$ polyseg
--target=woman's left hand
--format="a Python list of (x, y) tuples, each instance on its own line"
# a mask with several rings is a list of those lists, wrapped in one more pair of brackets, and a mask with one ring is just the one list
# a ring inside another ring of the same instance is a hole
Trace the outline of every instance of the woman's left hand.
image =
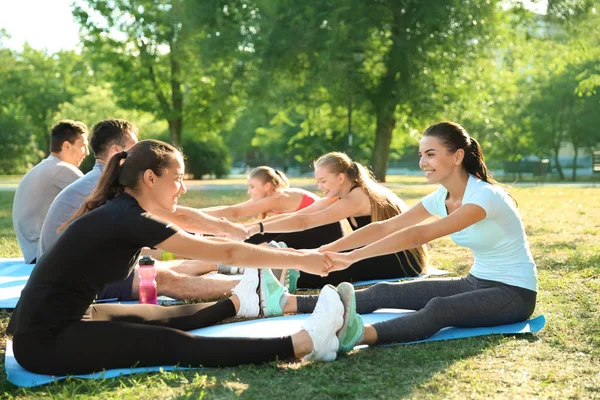
[(316, 275), (327, 276), (329, 268), (331, 267), (330, 260), (325, 257), (322, 253), (317, 252), (313, 250), (297, 250), (297, 252), (303, 253), (302, 267), (300, 268), (302, 271)]
[(342, 270), (347, 268), (351, 265), (356, 261), (353, 256), (352, 252), (348, 253), (325, 252), (324, 255), (329, 260), (327, 272), (330, 273), (336, 271)]

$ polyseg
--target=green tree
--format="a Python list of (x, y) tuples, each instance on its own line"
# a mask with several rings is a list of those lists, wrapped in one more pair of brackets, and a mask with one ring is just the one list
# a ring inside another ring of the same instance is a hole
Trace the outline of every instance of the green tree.
[[(119, 118), (131, 121), (138, 127), (140, 138), (154, 138), (165, 137), (169, 127), (165, 121), (157, 121), (155, 117), (151, 114), (143, 111), (135, 110), (125, 110), (119, 107), (116, 103), (116, 98), (109, 83), (105, 83), (99, 86), (90, 86), (84, 94), (75, 98), (70, 102), (66, 102), (61, 104), (58, 111), (54, 117), (55, 120), (66, 119), (75, 119), (83, 122), (91, 129), (94, 124), (102, 120), (109, 118)], [(94, 156), (85, 158), (80, 168), (84, 173), (92, 169), (94, 164)]]
[[(422, 112), (428, 93), (425, 89), (429, 75), (451, 70), (472, 58), (485, 41), (485, 36), (495, 11), (495, 2), (485, 1), (464, 2), (448, 0), (438, 1), (434, 4), (410, 1), (382, 2), (311, 2), (290, 0), (270, 4), (270, 18), (272, 26), (262, 27), (265, 63), (276, 67), (295, 68), (299, 65), (312, 70), (320, 76), (324, 86), (343, 97), (352, 96), (357, 99), (366, 101), (368, 109), (375, 122), (375, 142), (371, 159), (374, 172), (378, 179), (384, 180), (392, 137), (398, 120), (397, 112)], [(357, 84), (344, 91), (337, 90), (341, 84), (327, 85), (327, 81), (347, 83), (349, 78)]]
[[(25, 44), (20, 52), (2, 47), (2, 38), (8, 35), (5, 31), (0, 31), (0, 97), (2, 101), (0, 108), (0, 116), (2, 127), (0, 134), (6, 154), (3, 158), (3, 171), (25, 171), (49, 152), (49, 129), (55, 123), (54, 116), (61, 103), (71, 100), (82, 92), (87, 85), (94, 81), (94, 77), (90, 75), (89, 67), (81, 56), (71, 51), (62, 51), (49, 56), (45, 51), (36, 50)], [(19, 153), (21, 158), (19, 163)]]
[(19, 174), (24, 173), (34, 165), (39, 159), (41, 155), (37, 148), (33, 135), (30, 134), (32, 124), (22, 106), (14, 104), (10, 104), (0, 106), (0, 132), (3, 144), (0, 148), (0, 174)]
[(109, 83), (105, 83), (100, 86), (90, 86), (84, 94), (76, 98), (71, 102), (66, 102), (61, 104), (57, 113), (54, 119), (76, 119), (85, 123), (91, 128), (95, 123), (108, 118), (117, 118), (129, 120), (137, 125), (140, 138), (152, 138), (163, 137), (168, 128), (166, 121), (157, 121), (155, 117), (151, 114), (143, 111), (135, 110), (126, 110), (119, 107), (116, 102), (116, 98)]
[(149, 0), (130, 1), (126, 0), (87, 0), (86, 5), (74, 4), (73, 13), (80, 25), (83, 42), (89, 53), (93, 55), (96, 68), (102, 70), (114, 84), (113, 89), (117, 95), (121, 106), (125, 108), (142, 110), (153, 113), (168, 122), (171, 142), (179, 146), (184, 122), (184, 65), (186, 57), (185, 42), (182, 36), (181, 9), (177, 0), (160, 2)]
[(536, 49), (530, 61), (534, 66), (532, 72), (523, 82), (533, 89), (534, 94), (526, 108), (528, 114), (525, 118), (541, 154), (546, 149), (550, 149), (560, 178), (565, 179), (558, 156), (560, 148), (566, 143), (570, 143), (574, 150), (572, 179), (576, 180), (577, 162), (580, 148), (590, 148), (600, 142), (597, 130), (590, 128), (597, 124), (600, 109), (595, 91), (595, 73), (600, 63), (600, 53), (598, 49), (600, 29), (597, 24), (600, 20), (593, 2), (587, 0), (575, 1), (554, 0), (549, 2), (548, 13), (542, 26), (543, 34), (531, 39)]
[(570, 142), (574, 149), (572, 180), (576, 180), (577, 161), (580, 147), (590, 148), (600, 142), (600, 135), (596, 128), (600, 123), (600, 95), (580, 96), (576, 93), (579, 82), (577, 78), (581, 71), (590, 68), (591, 64), (568, 64), (561, 71), (542, 83), (541, 88), (528, 106), (530, 113), (530, 125), (535, 138), (542, 143), (551, 143), (555, 164), (560, 178), (565, 179), (558, 157), (560, 149), (563, 143)]
[(53, 118), (60, 104), (71, 99), (84, 91), (85, 86), (92, 80), (88, 75), (89, 71), (82, 57), (71, 51), (62, 51), (53, 55), (49, 55), (44, 51), (36, 50), (25, 44), (21, 52), (11, 52), (4, 49), (4, 58), (9, 58), (8, 63), (1, 72), (3, 76), (1, 92), (4, 102), (19, 104), (30, 119), (32, 131), (39, 149), (48, 151), (49, 132), (50, 128), (54, 123)]

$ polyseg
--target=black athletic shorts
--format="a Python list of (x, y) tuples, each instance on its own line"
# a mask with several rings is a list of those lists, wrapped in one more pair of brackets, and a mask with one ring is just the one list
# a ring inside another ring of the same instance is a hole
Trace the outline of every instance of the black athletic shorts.
[(129, 275), (125, 279), (121, 281), (115, 282), (105, 285), (101, 292), (97, 296), (97, 300), (104, 300), (113, 299), (121, 301), (132, 301), (132, 284), (134, 276), (136, 270), (134, 268)]

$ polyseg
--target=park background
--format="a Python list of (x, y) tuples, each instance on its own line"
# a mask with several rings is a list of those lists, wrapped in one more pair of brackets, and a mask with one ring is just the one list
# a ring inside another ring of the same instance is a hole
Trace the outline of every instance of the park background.
[[(571, 181), (591, 174), (591, 151), (600, 144), (600, 6), (592, 0), (510, 1), (475, 0), (403, 1), (386, 0), (282, 1), (101, 0), (45, 2), (4, 0), (0, 28), (0, 174), (23, 174), (48, 154), (49, 129), (61, 118), (81, 120), (90, 126), (107, 117), (127, 118), (138, 125), (142, 138), (162, 138), (182, 147), (188, 158), (188, 171), (194, 178), (221, 177), (266, 163), (298, 176), (308, 173), (315, 156), (337, 149), (370, 166), (378, 179), (385, 180), (387, 170), (406, 173), (417, 168), (416, 154), (419, 135), (429, 124), (442, 120), (458, 121), (481, 142), (491, 168), (519, 180), (530, 174)], [(94, 162), (90, 156), (81, 169), (90, 169)], [(45, 35), (53, 40), (39, 41)]]
[[(432, 190), (417, 171), (417, 146), (420, 133), (430, 124), (444, 119), (460, 122), (481, 143), (489, 165), (504, 182), (518, 184), (508, 188), (518, 204), (539, 270), (540, 291), (535, 315), (545, 314), (549, 324), (536, 336), (498, 336), (361, 351), (329, 364), (293, 362), (200, 371), (139, 375), (102, 381), (69, 381), (32, 390), (18, 389), (6, 381), (3, 369), (5, 334), (10, 312), (0, 310), (0, 397), (5, 398), (400, 398), (600, 398), (600, 189), (592, 172), (592, 153), (600, 144), (600, 6), (591, 0), (510, 1), (480, 0), (284, 0), (228, 1), (206, 0), (94, 0), (0, 1), (0, 257), (20, 257), (11, 222), (13, 191), (22, 175), (48, 154), (49, 129), (61, 118), (81, 119), (89, 126), (104, 118), (126, 118), (139, 126), (141, 138), (161, 138), (184, 148), (190, 179), (200, 179), (182, 199), (184, 205), (199, 207), (244, 201), (243, 174), (254, 165), (266, 164), (281, 168), (293, 176), (292, 185), (315, 186), (309, 175), (314, 158), (328, 151), (341, 150), (367, 165), (411, 206)], [(465, 275), (472, 262), (471, 254), (445, 238), (429, 244), (434, 266)], [(238, 174), (238, 180), (206, 180)], [(94, 163), (91, 155), (81, 167), (85, 171)]]

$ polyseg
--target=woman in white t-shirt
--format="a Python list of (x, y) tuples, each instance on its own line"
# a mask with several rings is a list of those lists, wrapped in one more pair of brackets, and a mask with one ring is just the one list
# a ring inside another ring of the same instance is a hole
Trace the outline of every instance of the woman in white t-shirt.
[[(407, 316), (371, 325), (363, 325), (359, 315), (353, 310), (346, 310), (344, 328), (340, 335), (340, 349), (349, 350), (356, 344), (381, 344), (425, 339), (447, 326), (469, 327), (501, 325), (523, 321), (531, 316), (536, 305), (537, 282), (536, 268), (515, 202), (488, 174), (480, 145), (460, 125), (450, 122), (442, 122), (427, 128), (420, 143), (420, 167), (425, 173), (428, 182), (441, 184), (440, 188), (427, 196), (409, 210), (393, 218), (372, 223), (337, 241), (320, 248), (333, 263), (329, 271), (344, 269), (358, 261), (423, 245), (438, 238), (449, 235), (454, 242), (473, 251), (474, 262), (468, 276), (458, 278), (430, 279), (399, 283), (380, 283), (367, 289), (356, 292), (356, 311), (361, 314), (384, 308), (412, 309), (418, 311)], [(308, 312), (315, 308), (316, 298), (312, 296), (291, 296), (284, 292), (280, 302), (283, 312)], [(345, 285), (337, 288), (347, 308), (354, 303), (352, 285)], [(269, 295), (265, 282), (260, 285), (263, 297)], [(418, 225), (432, 216), (442, 217), (432, 222)], [(339, 253), (348, 249), (357, 249), (347, 253)]]

